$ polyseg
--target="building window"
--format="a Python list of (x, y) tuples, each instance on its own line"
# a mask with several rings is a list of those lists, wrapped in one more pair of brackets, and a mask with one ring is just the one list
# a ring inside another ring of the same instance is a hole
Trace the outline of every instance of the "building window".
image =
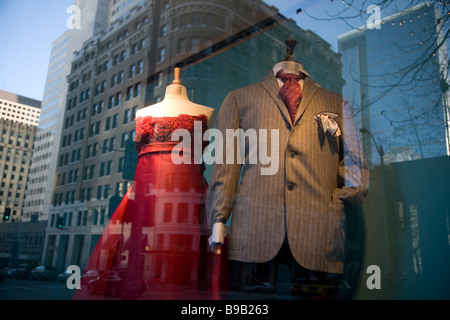
[(92, 225), (97, 225), (98, 217), (98, 211), (95, 209), (94, 208), (92, 215)]
[(187, 14), (185, 14), (181, 16), (180, 21), (180, 27), (182, 28), (190, 25), (191, 23), (191, 15)]
[(104, 154), (108, 152), (108, 141), (106, 138), (103, 142), (102, 154)]
[(111, 175), (113, 162), (114, 161), (110, 160), (107, 162), (106, 171), (106, 176), (107, 176)]
[(124, 111), (123, 124), (126, 124), (130, 122), (131, 115), (131, 111), (132, 110), (128, 109)]
[(121, 92), (118, 92), (115, 97), (115, 106), (118, 106), (120, 104), (121, 100)]
[(211, 80), (213, 77), (213, 65), (211, 63), (207, 63), (207, 62), (203, 64), (202, 73), (202, 78)]
[(159, 48), (158, 55), (158, 62), (163, 62), (165, 59), (165, 48), (161, 48), (160, 50)]
[(110, 152), (114, 151), (115, 147), (116, 137), (111, 137), (109, 141), (109, 150)]
[(120, 159), (119, 157), (118, 171), (116, 172), (121, 173), (123, 172), (124, 158), (125, 157), (121, 157)]
[(95, 96), (96, 96), (100, 93), (101, 89), (101, 84), (97, 84), (95, 88), (94, 95)]
[(200, 38), (198, 37), (193, 37), (191, 38), (190, 51), (195, 53), (199, 51), (200, 47)]
[(111, 127), (111, 117), (108, 117), (105, 122), (105, 131), (109, 131)]
[(117, 84), (123, 83), (122, 82), (124, 78), (124, 73), (125, 72), (121, 71), (118, 73), (118, 77)]
[(136, 97), (140, 96), (141, 84), (139, 83), (137, 83), (134, 88), (134, 97)]
[(134, 121), (136, 117), (136, 114), (138, 110), (138, 106), (134, 106), (132, 109), (131, 117), (131, 121)]
[(129, 137), (129, 133), (126, 132), (122, 134), (121, 144), (121, 148), (124, 148), (125, 146), (125, 144)]
[(100, 214), (100, 219), (99, 224), (102, 225), (105, 223), (105, 210), (106, 209), (102, 208)]
[(196, 26), (201, 25), (202, 23), (202, 15), (199, 13), (193, 13), (192, 17), (193, 19), (193, 25)]
[(110, 186), (108, 184), (104, 186), (104, 193), (103, 195), (106, 200), (108, 198)]
[(100, 165), (99, 177), (103, 177), (105, 174), (105, 162), (102, 162)]
[(130, 100), (132, 98), (133, 92), (133, 87), (131, 86), (127, 88), (126, 97), (126, 101)]
[(177, 47), (177, 54), (181, 54), (186, 52), (186, 39), (184, 38), (182, 38), (178, 40)]
[(131, 55), (137, 54), (138, 52), (138, 44), (136, 43), (132, 45), (130, 51), (131, 51)]
[(118, 114), (114, 114), (116, 115), (113, 115), (112, 120), (112, 128), (116, 128), (118, 123)]
[(167, 27), (166, 25), (162, 25), (160, 28), (160, 37), (166, 36), (167, 34)]
[(198, 76), (198, 66), (196, 65), (192, 66), (186, 71), (188, 71), (187, 73), (187, 77), (190, 78), (197, 78)]
[(182, 223), (186, 223), (188, 222), (189, 214), (189, 204), (187, 203), (180, 203), (178, 204), (177, 217), (177, 222)]
[(170, 223), (172, 221), (172, 217), (173, 205), (172, 203), (164, 203), (163, 221), (163, 222), (168, 223)]
[(110, 96), (108, 102), (108, 109), (111, 109), (114, 105), (114, 96)]
[(129, 78), (131, 78), (135, 76), (136, 74), (136, 68), (135, 64), (133, 64), (130, 66), (129, 73)]
[(164, 73), (160, 72), (158, 74), (158, 79), (157, 86), (155, 87), (160, 87), (162, 86), (163, 78), (163, 74)]
[(81, 226), (82, 218), (82, 211), (78, 211), (77, 214), (77, 219), (76, 226)]

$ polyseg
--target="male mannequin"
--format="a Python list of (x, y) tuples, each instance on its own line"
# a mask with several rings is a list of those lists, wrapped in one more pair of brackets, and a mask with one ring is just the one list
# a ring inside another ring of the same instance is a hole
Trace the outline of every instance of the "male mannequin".
[[(230, 233), (229, 252), (230, 261), (237, 262), (238, 269), (244, 269), (243, 264), (257, 264), (264, 271), (260, 281), (268, 281), (275, 287), (273, 263), (287, 258), (292, 269), (291, 281), (300, 276), (297, 270), (339, 274), (343, 272), (345, 235), (344, 230), (345, 218), (343, 212), (344, 205), (352, 207), (364, 201), (368, 186), (368, 173), (359, 143), (351, 108), (339, 95), (322, 88), (312, 80), (300, 64), (288, 60), (274, 66), (262, 81), (230, 92), (224, 101), (218, 115), (217, 129), (225, 135), (227, 129), (257, 130), (262, 129), (279, 130), (279, 144), (275, 147), (279, 149), (280, 169), (274, 175), (268, 176), (259, 175), (263, 164), (235, 163), (215, 164), (208, 193), (207, 210), (213, 234), (210, 240), (212, 246), (222, 243), (227, 229), (225, 225), (232, 213)], [(279, 93), (282, 82), (275, 77), (280, 69), (294, 73), (303, 72), (307, 77), (299, 82), (303, 91), (303, 96), (294, 120), (292, 120)], [(324, 125), (339, 126), (333, 131)], [(241, 290), (239, 282), (233, 289)], [(335, 120), (328, 115), (339, 115)], [(246, 149), (251, 148), (246, 141)], [(240, 186), (239, 179), (242, 175)]]

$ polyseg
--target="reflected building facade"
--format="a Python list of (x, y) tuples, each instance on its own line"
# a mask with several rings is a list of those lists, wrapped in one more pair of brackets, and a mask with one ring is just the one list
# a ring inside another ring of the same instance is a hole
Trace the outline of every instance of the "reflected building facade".
[(28, 173), (30, 169), (31, 158), (34, 140), (41, 112), (41, 102), (33, 99), (28, 98), (8, 92), (0, 90), (0, 128), (1, 132), (0, 151), (1, 170), (0, 171), (1, 186), (0, 191), (0, 212), (3, 214), (6, 210), (10, 211), (10, 217), (9, 222), (14, 221), (20, 221), (23, 213), (23, 205), (27, 184)]
[(25, 97), (12, 93), (0, 90), (0, 214), (1, 218), (0, 223), (0, 266), (10, 266), (17, 267), (20, 262), (37, 263), (41, 256), (44, 241), (45, 223), (20, 223), (21, 219), (24, 214), (23, 205), (29, 179), (29, 174), (34, 142), (41, 112), (41, 101)]
[[(286, 58), (285, 40), (291, 38), (298, 40), (293, 59), (302, 63), (313, 79), (321, 85), (338, 93), (342, 93), (342, 84), (340, 56), (331, 50), (330, 45), (311, 31), (305, 31), (278, 13), (277, 9), (259, 1), (174, 1), (140, 1), (122, 17), (113, 21), (107, 29), (86, 41), (74, 56), (71, 71), (67, 78), (68, 86), (56, 177), (56, 185), (53, 194), (42, 264), (55, 266), (60, 270), (72, 264), (84, 266), (108, 223), (110, 232), (117, 232), (117, 244), (105, 244), (105, 248), (115, 247), (125, 251), (123, 260), (114, 262), (123, 269), (128, 262), (126, 244), (132, 228), (124, 224), (114, 225), (110, 215), (114, 208), (109, 204), (112, 196), (124, 196), (134, 180), (126, 171), (127, 165), (126, 143), (135, 139), (135, 111), (164, 99), (166, 87), (173, 80), (173, 68), (181, 67), (181, 80), (191, 101), (218, 109), (229, 91), (261, 80), (272, 68), (275, 63)], [(193, 207), (204, 205), (195, 191), (173, 188), (156, 199), (154, 206), (162, 216), (142, 232), (147, 235), (142, 245), (143, 251), (177, 246), (177, 225), (182, 225), (186, 233), (200, 219), (192, 214), (202, 210)], [(164, 273), (166, 261), (154, 259), (148, 254), (145, 269), (146, 278), (163, 282), (171, 276)], [(63, 229), (58, 229), (56, 223), (59, 216), (63, 218)], [(205, 177), (209, 176), (211, 167), (207, 167)], [(187, 213), (180, 222), (181, 212)], [(175, 193), (179, 201), (173, 203)], [(191, 274), (193, 282), (198, 275)]]
[(47, 221), (55, 182), (55, 174), (57, 165), (60, 140), (63, 128), (61, 120), (64, 116), (64, 107), (66, 103), (67, 84), (66, 77), (70, 73), (73, 56), (73, 52), (78, 49), (81, 43), (106, 27), (109, 4), (109, 0), (80, 0), (76, 2), (80, 8), (80, 28), (68, 30), (56, 39), (52, 44), (42, 104), (42, 112), (36, 136), (33, 153), (28, 187), (24, 204), (24, 213), (20, 220), (25, 221)]
[(360, 129), (366, 158), (371, 169), (371, 184), (367, 200), (363, 206), (365, 225), (365, 257), (367, 265), (376, 263), (388, 280), (383, 290), (368, 290), (363, 281), (359, 286), (358, 296), (363, 299), (428, 299), (448, 297), (449, 278), (446, 271), (450, 267), (449, 242), (449, 225), (448, 190), (449, 142), (449, 112), (448, 85), (449, 81), (447, 49), (440, 20), (441, 6), (427, 2), (381, 20), (380, 29), (361, 28), (342, 35), (338, 38), (339, 48), (343, 63), (343, 76), (346, 81), (342, 94), (354, 104), (357, 125)]
[(441, 27), (439, 7), (432, 4), (424, 3), (400, 13), (384, 18), (379, 29), (363, 27), (339, 36), (338, 41), (343, 63), (343, 76), (346, 81), (343, 95), (353, 103), (358, 124), (364, 131), (363, 137), (364, 149), (370, 166), (450, 155), (448, 98), (442, 90), (442, 83), (449, 83), (447, 48)]

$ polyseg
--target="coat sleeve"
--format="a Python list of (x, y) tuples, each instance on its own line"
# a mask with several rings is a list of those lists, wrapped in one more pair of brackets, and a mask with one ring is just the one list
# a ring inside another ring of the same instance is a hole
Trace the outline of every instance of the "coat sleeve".
[(340, 153), (340, 161), (338, 171), (338, 183), (337, 187), (333, 192), (333, 199), (342, 201), (347, 206), (352, 208), (360, 205), (366, 200), (369, 184), (369, 170), (366, 163), (359, 137), (357, 131), (354, 119), (353, 108), (347, 101), (343, 100), (343, 111), (341, 123), (342, 125), (342, 135)]
[(237, 161), (238, 151), (238, 143), (230, 143), (236, 141), (226, 141), (227, 131), (239, 129), (240, 125), (239, 116), (236, 101), (233, 92), (230, 92), (223, 102), (218, 114), (216, 135), (215, 140), (215, 159), (207, 196), (207, 209), (209, 228), (211, 231), (215, 223), (226, 223), (230, 216), (235, 194), (238, 186), (242, 165)]

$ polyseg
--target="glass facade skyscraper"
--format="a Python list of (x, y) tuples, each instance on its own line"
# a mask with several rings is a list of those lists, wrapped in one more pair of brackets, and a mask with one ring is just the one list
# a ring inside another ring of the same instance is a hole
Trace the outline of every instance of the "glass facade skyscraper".
[(21, 220), (28, 221), (47, 220), (55, 180), (54, 180), (61, 134), (63, 126), (61, 121), (65, 109), (67, 89), (68, 87), (66, 79), (71, 69), (71, 63), (75, 49), (79, 49), (83, 42), (99, 31), (105, 28), (107, 21), (107, 11), (109, 0), (88, 1), (84, 0), (76, 2), (80, 6), (81, 24), (79, 29), (69, 29), (53, 42), (51, 51), (42, 103), (41, 116), (35, 140), (26, 196), (23, 213)]
[(362, 129), (365, 151), (369, 164), (373, 166), (381, 164), (381, 156), (386, 164), (417, 159), (431, 158), (448, 155), (449, 146), (448, 117), (447, 102), (440, 87), (442, 82), (448, 81), (448, 71), (443, 68), (446, 60), (446, 46), (443, 42), (438, 8), (426, 3), (381, 20), (380, 29), (364, 27), (339, 36), (339, 48), (343, 61), (343, 77), (346, 81), (343, 94), (353, 105), (357, 121)]

